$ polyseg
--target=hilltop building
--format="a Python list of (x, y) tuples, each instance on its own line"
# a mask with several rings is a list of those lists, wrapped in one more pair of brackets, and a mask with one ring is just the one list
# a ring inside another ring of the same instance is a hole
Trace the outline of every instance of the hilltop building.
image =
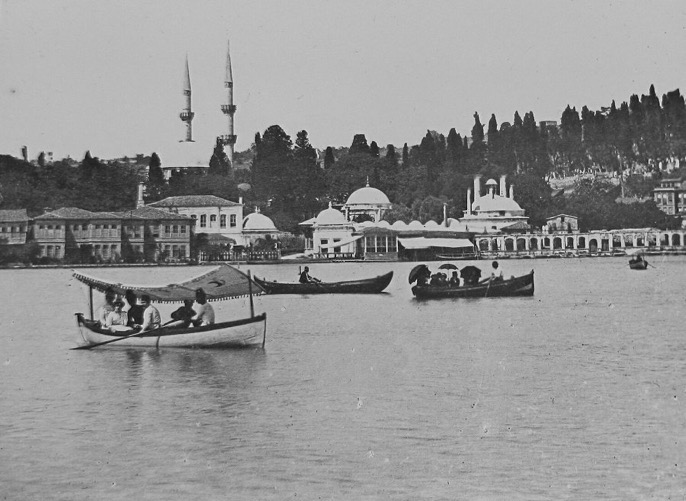
[[(179, 115), (180, 120), (185, 124), (185, 134), (182, 140), (162, 145), (156, 150), (160, 158), (165, 179), (169, 180), (174, 172), (202, 174), (209, 170), (209, 163), (216, 143), (196, 142), (193, 137), (193, 129), (192, 125), (195, 114), (192, 108), (192, 96), (191, 79), (188, 58), (186, 56), (183, 80), (183, 108)], [(234, 148), (237, 137), (234, 130), (234, 116), (236, 108), (233, 102), (233, 79), (231, 65), (230, 51), (227, 49), (225, 85), (227, 89), (227, 103), (221, 106), (221, 111), (228, 116), (228, 134), (217, 136), (216, 141), (224, 145), (225, 153), (233, 164)]]
[(465, 214), (460, 221), (473, 232), (480, 233), (487, 233), (495, 231), (524, 231), (529, 228), (528, 219), (525, 215), (525, 211), (514, 201), (514, 187), (510, 185), (508, 197), (507, 191), (506, 176), (501, 176), (499, 185), (494, 179), (490, 179), (486, 182), (487, 194), (481, 195), (481, 176), (477, 175), (474, 179), (474, 199), (472, 203), (471, 189), (467, 193), (467, 202)]

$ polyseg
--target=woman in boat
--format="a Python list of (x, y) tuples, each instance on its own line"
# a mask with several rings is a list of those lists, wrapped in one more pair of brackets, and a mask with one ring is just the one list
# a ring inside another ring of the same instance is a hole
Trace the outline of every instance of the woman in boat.
[(156, 307), (151, 304), (150, 296), (146, 295), (141, 295), (141, 302), (143, 309), (144, 307), (143, 316), (143, 321), (141, 327), (140, 332), (144, 332), (156, 329), (161, 326), (161, 319), (160, 314)]
[(116, 297), (115, 292), (111, 289), (107, 289), (105, 292), (105, 302), (98, 310), (98, 319), (101, 326), (105, 326), (107, 318), (110, 313), (114, 311), (114, 304)]
[(132, 329), (128, 325), (128, 314), (122, 309), (125, 303), (121, 300), (116, 300), (113, 304), (114, 310), (108, 314), (105, 322), (104, 327), (114, 333), (117, 332), (130, 332)]
[(195, 313), (191, 320), (194, 326), (201, 326), (215, 324), (215, 314), (212, 306), (207, 301), (206, 294), (202, 288), (196, 289), (196, 295), (195, 304), (192, 306)]

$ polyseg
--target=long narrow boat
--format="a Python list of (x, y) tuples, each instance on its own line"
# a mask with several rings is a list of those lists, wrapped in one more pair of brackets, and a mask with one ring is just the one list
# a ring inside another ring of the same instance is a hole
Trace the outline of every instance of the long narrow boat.
[(340, 293), (381, 293), (390, 283), (393, 276), (393, 271), (373, 278), (357, 280), (336, 282), (296, 283), (291, 283), (271, 281), (254, 277), (254, 279), (261, 288), (265, 290), (267, 294), (317, 294)]
[(529, 273), (522, 276), (500, 281), (494, 281), (487, 283), (457, 287), (422, 285), (417, 285), (412, 288), (413, 294), (418, 298), (422, 299), (445, 298), (466, 298), (489, 297), (530, 296), (534, 295), (534, 270)]
[[(87, 349), (98, 346), (196, 347), (201, 348), (214, 348), (264, 346), (266, 339), (266, 313), (254, 315), (253, 295), (265, 293), (263, 289), (247, 274), (228, 265), (222, 265), (186, 282), (161, 286), (133, 286), (100, 279), (75, 272), (73, 277), (89, 286), (90, 298), (90, 319), (86, 319), (83, 313), (76, 313), (77, 324), (82, 342), (78, 349)], [(148, 294), (152, 302), (163, 303), (181, 302), (187, 299), (193, 299), (198, 288), (203, 288), (209, 301), (223, 300), (246, 296), (250, 296), (250, 317), (196, 327), (164, 327), (143, 333), (113, 333), (101, 327), (98, 321), (93, 319), (93, 289), (103, 292), (112, 291), (122, 297), (128, 289), (139, 295)]]

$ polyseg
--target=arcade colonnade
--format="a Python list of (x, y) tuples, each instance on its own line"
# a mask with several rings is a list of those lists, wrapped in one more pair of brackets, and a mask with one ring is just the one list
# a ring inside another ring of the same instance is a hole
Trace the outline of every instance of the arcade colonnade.
[(497, 235), (475, 235), (475, 243), (481, 253), (512, 252), (520, 254), (553, 253), (576, 253), (617, 252), (640, 248), (657, 251), (672, 250), (684, 250), (686, 246), (686, 230), (666, 230), (642, 229), (640, 230), (623, 230), (599, 231), (583, 233), (519, 234)]

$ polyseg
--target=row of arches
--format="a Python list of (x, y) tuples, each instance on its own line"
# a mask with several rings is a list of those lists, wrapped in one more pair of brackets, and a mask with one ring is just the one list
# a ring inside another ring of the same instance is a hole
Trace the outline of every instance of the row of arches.
[(686, 231), (651, 232), (603, 233), (547, 235), (504, 235), (488, 237), (477, 237), (475, 242), (480, 252), (492, 252), (503, 251), (507, 252), (568, 251), (608, 252), (615, 250), (622, 250), (634, 248), (644, 248), (681, 247), (686, 246)]

